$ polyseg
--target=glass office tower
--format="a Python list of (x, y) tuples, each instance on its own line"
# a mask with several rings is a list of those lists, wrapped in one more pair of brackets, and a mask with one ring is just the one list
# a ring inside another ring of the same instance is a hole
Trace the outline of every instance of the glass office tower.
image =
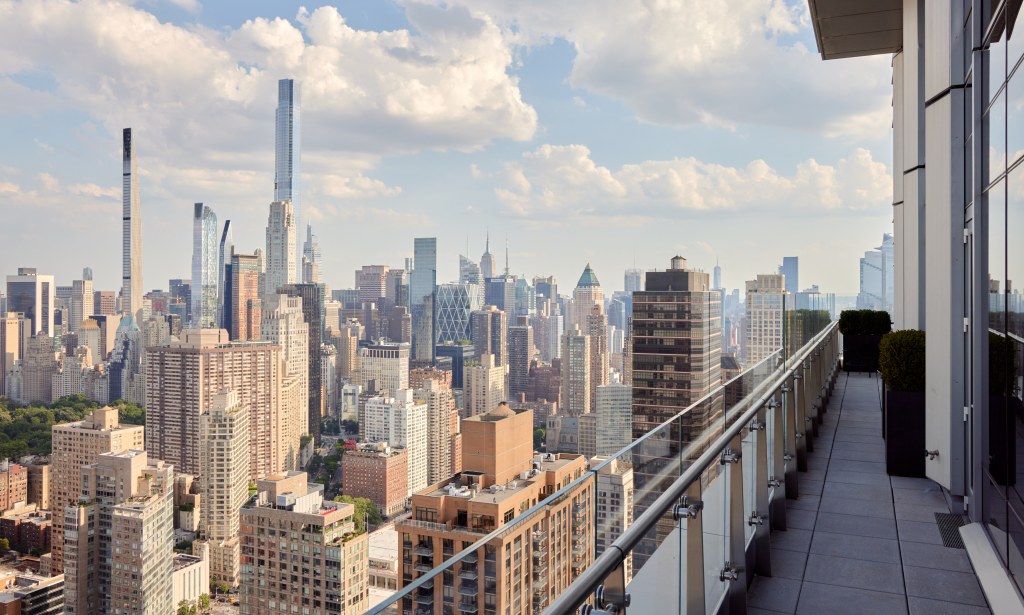
[(192, 325), (198, 328), (212, 328), (217, 326), (216, 320), (218, 312), (218, 287), (219, 277), (218, 273), (219, 253), (217, 218), (212, 209), (200, 203), (194, 203), (193, 235), (192, 282), (191, 289)]

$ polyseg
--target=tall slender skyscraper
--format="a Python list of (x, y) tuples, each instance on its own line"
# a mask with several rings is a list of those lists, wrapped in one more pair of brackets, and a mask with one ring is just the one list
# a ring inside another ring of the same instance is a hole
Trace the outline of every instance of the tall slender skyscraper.
[(264, 292), (268, 295), (276, 294), (280, 288), (296, 281), (295, 252), (295, 219), (293, 203), (287, 200), (275, 200), (270, 206), (266, 235), (266, 268)]
[(129, 313), (134, 317), (142, 307), (143, 299), (142, 266), (141, 207), (138, 184), (134, 142), (131, 128), (124, 128), (123, 134), (123, 264), (122, 311)]
[(303, 253), (301, 265), (302, 269), (301, 282), (309, 284), (318, 284), (323, 274), (321, 250), (318, 236), (313, 234), (311, 225), (307, 223), (307, 232), (305, 241), (303, 245)]
[(481, 277), (485, 280), (496, 276), (496, 272), (495, 264), (493, 257), (489, 251), (489, 233), (488, 231), (485, 247), (485, 251), (481, 257), (480, 266)]
[(216, 326), (227, 329), (229, 328), (229, 316), (225, 309), (226, 299), (225, 295), (226, 287), (229, 281), (226, 275), (226, 270), (232, 263), (232, 255), (234, 251), (233, 240), (230, 220), (226, 220), (223, 229), (221, 236), (219, 249), (218, 272), (218, 308)]
[(414, 267), (410, 277), (410, 309), (412, 317), (413, 335), (412, 353), (415, 360), (433, 360), (435, 337), (434, 333), (436, 294), (437, 240), (431, 236), (431, 238), (414, 238)]
[(193, 325), (197, 328), (217, 328), (218, 279), (217, 270), (218, 263), (217, 218), (212, 209), (200, 203), (194, 203), (191, 302), (191, 315)]
[[(293, 241), (292, 248), (296, 260), (292, 267), (296, 277), (284, 283), (289, 283), (301, 278), (302, 255), (298, 248), (299, 242), (296, 234), (300, 213), (299, 186), (300, 176), (300, 89), (293, 79), (281, 79), (278, 83), (278, 104), (276, 112), (275, 169), (275, 184), (274, 201), (291, 201), (296, 222), (292, 232)], [(271, 293), (276, 292), (275, 288), (267, 290)]]

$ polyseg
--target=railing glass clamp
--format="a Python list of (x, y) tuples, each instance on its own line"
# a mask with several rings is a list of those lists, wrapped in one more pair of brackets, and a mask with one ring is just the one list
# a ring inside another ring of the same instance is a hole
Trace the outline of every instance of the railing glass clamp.
[(692, 519), (696, 518), (704, 506), (703, 501), (699, 500), (690, 501), (687, 496), (683, 496), (678, 504), (673, 510), (673, 520), (678, 521), (684, 518), (688, 518)]
[(771, 488), (777, 488), (781, 486), (782, 484), (780, 480), (774, 477), (770, 477), (768, 480), (768, 487)]
[(739, 569), (730, 562), (726, 562), (724, 567), (720, 573), (720, 580), (724, 582), (729, 582), (737, 580), (739, 577)]
[(720, 462), (723, 465), (731, 463), (736, 463), (740, 461), (742, 454), (740, 451), (735, 451), (731, 449), (727, 449), (722, 452)]
[(759, 526), (764, 524), (766, 517), (762, 515), (755, 511), (756, 512), (752, 512), (750, 517), (748, 520), (748, 526)]
[(750, 425), (750, 430), (755, 431), (761, 431), (765, 429), (767, 425), (763, 422), (758, 420), (754, 420)]

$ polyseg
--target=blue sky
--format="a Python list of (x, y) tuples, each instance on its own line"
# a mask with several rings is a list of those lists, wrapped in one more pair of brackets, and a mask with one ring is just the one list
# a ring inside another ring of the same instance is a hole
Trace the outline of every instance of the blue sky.
[(353, 270), (363, 264), (401, 265), (417, 235), (439, 237), (439, 281), (457, 277), (457, 254), (479, 258), (487, 228), (499, 252), (508, 237), (513, 273), (556, 276), (567, 290), (590, 261), (607, 290), (620, 289), (624, 267), (662, 268), (676, 252), (708, 271), (718, 259), (728, 288), (776, 267), (784, 254), (801, 256), (801, 281), (846, 295), (857, 291), (859, 256), (891, 231), (891, 122), (889, 57), (822, 62), (817, 55), (803, 2), (734, 0), (725, 14), (717, 4), (693, 0), (653, 4), (637, 0), (496, 0), (352, 1), (343, 3), (140, 1), (133, 3), (0, 0), (0, 229), (0, 270), (33, 265), (68, 283), (91, 265), (99, 288), (117, 288), (120, 263), (119, 128), (134, 127), (142, 181), (145, 288), (161, 288), (190, 269), (192, 202), (202, 201), (233, 223), (236, 247), (246, 252), (261, 247), (273, 180), (273, 114), (276, 78), (297, 77), (303, 86), (303, 208), (321, 239), (326, 281), (336, 289), (353, 286)]

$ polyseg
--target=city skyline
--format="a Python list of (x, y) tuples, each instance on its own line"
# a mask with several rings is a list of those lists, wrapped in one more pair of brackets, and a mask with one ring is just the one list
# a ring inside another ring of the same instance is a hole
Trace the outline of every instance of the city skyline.
[[(761, 112), (745, 120), (725, 107), (704, 121), (692, 114), (715, 102), (687, 97), (681, 109), (653, 109), (586, 71), (594, 59), (575, 51), (587, 45), (587, 32), (569, 33), (559, 26), (558, 14), (523, 16), (520, 41), (512, 37), (508, 10), (492, 2), (466, 8), (380, 3), (303, 11), (275, 4), (274, 15), (242, 14), (196, 3), (195, 15), (170, 6), (124, 7), (72, 6), (57, 2), (35, 9), (52, 11), (55, 32), (75, 15), (89, 28), (96, 20), (150, 25), (167, 37), (194, 37), (200, 52), (227, 54), (207, 70), (172, 77), (161, 70), (142, 77), (147, 84), (198, 88), (215, 83), (226, 62), (247, 75), (231, 95), (212, 87), (186, 105), (201, 134), (176, 135), (165, 126), (175, 118), (157, 93), (149, 110), (127, 80), (133, 70), (82, 41), (81, 56), (95, 56), (125, 100), (100, 107), (79, 97), (71, 77), (44, 52), (28, 62), (41, 75), (0, 71), (13, 113), (0, 119), (21, 155), (0, 154), (0, 192), (15, 209), (59, 208), (61, 216), (13, 216), (6, 232), (26, 235), (44, 220), (69, 239), (46, 253), (0, 247), (0, 261), (52, 271), (60, 281), (74, 279), (81, 264), (96, 269), (96, 289), (117, 288), (113, 256), (118, 233), (95, 220), (115, 216), (116, 191), (109, 159), (120, 154), (120, 129), (132, 125), (136, 140), (147, 253), (163, 256), (146, 260), (144, 293), (188, 272), (187, 206), (202, 201), (230, 220), (241, 252), (262, 247), (263, 216), (273, 188), (276, 89), (280, 78), (321, 84), (303, 91), (302, 211), (295, 214), (299, 233), (308, 218), (324, 242), (325, 281), (335, 288), (347, 288), (351, 271), (371, 262), (399, 266), (410, 253), (408, 237), (438, 237), (438, 282), (458, 279), (457, 259), (469, 239), (470, 258), (479, 261), (488, 228), (510, 240), (512, 273), (574, 279), (579, 267), (590, 260), (598, 274), (617, 282), (624, 267), (658, 268), (666, 253), (679, 253), (707, 272), (719, 261), (727, 288), (777, 268), (789, 239), (816, 228), (821, 240), (803, 245), (805, 286), (816, 282), (840, 294), (857, 294), (858, 258), (889, 226), (888, 84), (868, 82), (856, 98), (796, 121), (791, 111)], [(836, 71), (818, 70), (802, 8), (796, 2), (778, 13), (742, 5), (732, 17), (755, 25), (761, 36), (731, 52), (709, 46), (714, 53), (767, 54), (836, 80)], [(374, 111), (357, 99), (344, 114), (326, 104), (336, 93), (320, 81), (327, 66), (312, 62), (316, 51), (356, 52), (329, 33), (370, 35), (365, 62), (396, 77), (396, 88), (345, 72), (350, 81), (398, 107)], [(449, 61), (487, 60), (484, 74), (468, 76), (485, 84), (491, 99), (461, 90), (450, 79), (385, 53), (407, 29), (406, 51), (430, 57), (443, 53), (439, 43), (457, 23), (470, 28)], [(463, 117), (436, 117), (406, 96), (415, 79), (450, 104), (455, 96), (468, 96)], [(847, 76), (864, 86), (879, 58), (843, 61)], [(834, 100), (800, 77), (784, 82), (811, 103)], [(219, 27), (258, 49), (238, 50), (221, 34), (196, 35), (196, 26)], [(86, 225), (91, 232), (88, 264), (69, 257), (84, 248), (72, 237)], [(30, 31), (11, 38), (29, 39), (16, 58), (53, 34)], [(41, 123), (59, 109), (75, 110), (76, 119)], [(643, 242), (631, 240), (643, 225), (662, 219)], [(751, 147), (775, 142), (784, 133), (796, 147)], [(268, 51), (270, 41), (303, 46)], [(395, 242), (375, 241), (381, 230), (395, 236)], [(840, 223), (843, 236), (827, 236)], [(34, 7), (14, 5), (12, 11), (32, 11)], [(613, 240), (621, 251), (601, 249)]]

